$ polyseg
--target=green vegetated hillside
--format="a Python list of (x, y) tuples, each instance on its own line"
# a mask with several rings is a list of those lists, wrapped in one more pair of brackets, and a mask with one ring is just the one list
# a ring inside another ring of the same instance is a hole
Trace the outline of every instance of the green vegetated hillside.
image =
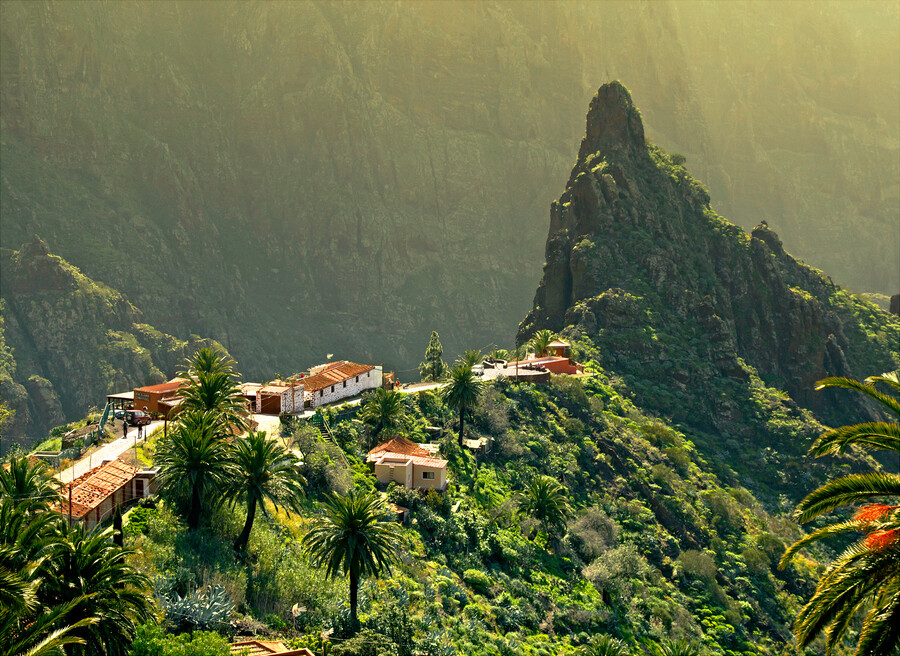
[[(785, 254), (773, 232), (761, 225), (750, 237), (711, 211), (706, 191), (669, 155), (645, 142), (639, 114), (623, 85), (602, 86), (590, 105), (586, 137), (567, 189), (553, 209), (545, 275), (521, 334), (548, 326), (569, 338), (589, 377), (554, 376), (545, 386), (502, 379), (485, 387), (467, 422), (470, 437), (491, 437), (491, 452), (475, 456), (455, 443), (456, 414), (435, 390), (402, 396), (401, 435), (423, 442), (433, 426), (444, 427), (440, 453), (448, 462), (450, 488), (444, 496), (411, 492), (392, 484), (386, 489), (388, 500), (411, 511), (398, 563), (390, 574), (362, 580), (359, 631), (355, 636), (348, 625), (346, 581), (312, 565), (302, 541), (327, 495), (374, 487), (364, 454), (383, 437), (366, 409), (325, 410), (326, 433), (305, 424), (283, 437), (302, 457), (308, 500), (300, 513), (276, 513), (255, 523), (245, 560), (235, 561), (230, 544), (243, 524), (243, 507), (210, 509), (198, 534), (189, 535), (172, 496), (156, 509), (143, 509), (129, 531), (134, 563), (151, 575), (170, 630), (202, 625), (205, 600), (212, 597), (227, 619), (234, 609), (240, 630), (289, 637), (296, 645), (322, 649), (322, 631), (330, 632), (331, 654), (575, 655), (600, 634), (624, 639), (636, 655), (672, 639), (688, 639), (711, 654), (792, 654), (791, 624), (839, 542), (818, 546), (780, 570), (776, 566), (787, 545), (804, 533), (788, 516), (802, 496), (835, 474), (880, 467), (862, 451), (840, 459), (810, 459), (805, 452), (826, 422), (858, 421), (873, 411), (850, 397), (810, 392), (814, 379), (831, 374), (855, 376), (897, 368), (898, 319), (848, 294), (822, 275)], [(542, 475), (557, 483), (572, 513), (561, 521), (540, 521), (525, 497)], [(198, 591), (197, 610), (186, 612), (179, 598)]]
[(3, 283), (0, 299), (0, 399), (16, 412), (2, 434), (26, 447), (45, 437), (50, 428), (84, 416), (90, 407), (103, 406), (106, 394), (166, 381), (178, 371), (186, 356), (200, 347), (214, 342), (194, 336), (181, 340), (159, 331), (144, 322), (141, 312), (116, 290), (92, 280), (58, 256), (51, 254), (46, 244), (37, 237), (17, 250), (0, 249), (0, 273)]
[(382, 360), (388, 369), (413, 370), (430, 330), (438, 329), (449, 352), (506, 340), (525, 311), (538, 278), (547, 207), (570, 166), (585, 104), (603, 79), (627, 79), (645, 111), (648, 132), (663, 146), (688, 157), (691, 168), (709, 183), (715, 205), (747, 229), (766, 218), (794, 251), (860, 291), (896, 294), (900, 82), (896, 3), (790, 3), (780, 8), (746, 2), (366, 3), (63, 3), (10, 1), (4, 4), (0, 58), (0, 205), (3, 247), (16, 249), (34, 234), (92, 278), (117, 288), (142, 309), (148, 322), (171, 335), (207, 334), (224, 344), (254, 379), (280, 369), (302, 370), (331, 352), (359, 361)]

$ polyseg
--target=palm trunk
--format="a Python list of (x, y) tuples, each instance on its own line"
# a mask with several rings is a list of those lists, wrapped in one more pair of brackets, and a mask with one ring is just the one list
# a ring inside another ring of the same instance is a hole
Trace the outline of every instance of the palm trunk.
[(196, 483), (193, 487), (192, 492), (191, 504), (188, 517), (188, 526), (191, 531), (195, 531), (199, 527), (201, 507), (201, 499), (199, 486)]
[(358, 598), (359, 576), (355, 569), (351, 567), (350, 574), (350, 601), (351, 621), (354, 631), (358, 628), (358, 616), (357, 612), (358, 608)]
[(464, 414), (465, 410), (463, 406), (460, 406), (459, 415), (459, 432), (458, 439), (460, 448), (464, 447), (463, 446), (464, 420)]
[(248, 509), (245, 524), (242, 531), (237, 538), (234, 544), (235, 551), (241, 552), (245, 550), (247, 545), (254, 521), (257, 505), (257, 498), (254, 496), (250, 496), (248, 503)]

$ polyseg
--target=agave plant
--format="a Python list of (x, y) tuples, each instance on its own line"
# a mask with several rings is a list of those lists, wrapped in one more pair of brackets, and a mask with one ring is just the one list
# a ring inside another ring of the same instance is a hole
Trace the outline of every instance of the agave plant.
[(163, 599), (167, 621), (173, 625), (186, 630), (215, 630), (227, 625), (234, 610), (234, 604), (224, 588), (216, 587), (205, 591), (198, 589), (184, 596), (174, 593), (168, 598)]

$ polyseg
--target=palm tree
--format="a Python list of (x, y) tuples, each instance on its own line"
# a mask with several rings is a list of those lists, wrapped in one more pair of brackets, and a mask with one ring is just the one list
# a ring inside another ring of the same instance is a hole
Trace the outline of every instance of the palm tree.
[(97, 618), (96, 622), (75, 628), (71, 634), (85, 640), (84, 646), (75, 648), (74, 654), (103, 654), (113, 656), (126, 654), (136, 634), (136, 624), (144, 623), (153, 618), (149, 579), (126, 562), (131, 551), (119, 547), (110, 540), (111, 531), (86, 531), (79, 525), (67, 530), (64, 523), (59, 523), (60, 533), (48, 565), (49, 573), (41, 588), (41, 597), (47, 605), (54, 608), (71, 603), (76, 604), (71, 613), (78, 618), (88, 617)]
[(520, 496), (520, 509), (537, 519), (549, 536), (553, 537), (560, 533), (565, 531), (567, 519), (572, 515), (572, 510), (568, 500), (565, 487), (550, 476), (540, 475), (533, 478), (525, 490)]
[(251, 432), (246, 438), (238, 438), (232, 445), (232, 457), (235, 467), (235, 474), (226, 487), (225, 495), (235, 503), (239, 500), (247, 503), (247, 516), (243, 529), (235, 541), (234, 549), (240, 552), (246, 549), (258, 506), (266, 513), (265, 501), (297, 511), (299, 499), (303, 497), (306, 481), (299, 471), (300, 461), (276, 442), (267, 440), (265, 431)]
[(589, 644), (581, 648), (580, 654), (584, 656), (629, 656), (630, 650), (625, 642), (607, 635), (602, 635), (593, 638)]
[(444, 401), (452, 408), (458, 410), (459, 416), (459, 432), (458, 436), (459, 446), (463, 446), (464, 423), (466, 412), (474, 406), (482, 392), (485, 384), (475, 376), (471, 366), (461, 364), (451, 370), (447, 384), (441, 389), (441, 395)]
[[(900, 506), (896, 505), (900, 496), (900, 475), (881, 472), (847, 475), (827, 483), (806, 497), (796, 508), (794, 515), (799, 522), (807, 522), (841, 505), (881, 497), (894, 497), (894, 505), (871, 503), (864, 506), (849, 520), (825, 526), (791, 545), (781, 560), (780, 567), (784, 568), (794, 555), (808, 544), (827, 537), (853, 532), (862, 533), (862, 537), (845, 549), (829, 567), (821, 578), (811, 599), (801, 610), (793, 626), (799, 647), (805, 647), (822, 631), (826, 631), (826, 650), (830, 652), (841, 643), (853, 618), (864, 613), (856, 651), (857, 656), (895, 653), (900, 643)], [(900, 452), (900, 422), (876, 421), (829, 430), (816, 440), (810, 450), (811, 455), (842, 454), (851, 446)], [(864, 383), (845, 378), (828, 378), (819, 382), (815, 389), (837, 387), (859, 391), (881, 404), (889, 412), (900, 418), (900, 400), (876, 389), (878, 383), (887, 385), (900, 394), (900, 374), (893, 372), (868, 378)]]
[(371, 394), (367, 396), (359, 417), (369, 429), (370, 433), (375, 441), (383, 432), (394, 433), (407, 426), (409, 421), (406, 411), (403, 396), (400, 392), (378, 388)]
[(189, 506), (188, 525), (191, 531), (198, 529), (203, 504), (214, 489), (222, 489), (234, 475), (234, 466), (228, 456), (228, 446), (223, 434), (224, 426), (219, 422), (220, 417), (215, 411), (210, 410), (203, 412), (190, 412), (181, 414), (174, 430), (158, 443), (156, 462), (160, 468), (158, 478), (160, 491), (170, 491), (183, 498), (187, 498)]
[(488, 357), (494, 360), (503, 361), (507, 361), (511, 358), (510, 351), (500, 348), (495, 348), (489, 352)]
[(466, 349), (456, 362), (457, 365), (472, 367), (480, 363), (485, 359), (480, 349)]
[(225, 425), (239, 432), (243, 432), (247, 427), (248, 410), (237, 380), (238, 374), (234, 369), (235, 361), (221, 351), (205, 348), (197, 351), (194, 356), (186, 361), (186, 369), (178, 374), (187, 381), (179, 388), (177, 395), (181, 398), (180, 408), (182, 412), (202, 411), (215, 411)]
[(359, 493), (355, 491), (348, 496), (331, 496), (326, 502), (323, 516), (317, 519), (303, 541), (316, 567), (325, 566), (327, 576), (334, 577), (340, 572), (349, 577), (351, 619), (354, 627), (358, 626), (357, 612), (359, 583), (362, 576), (376, 576), (396, 562), (402, 533), (396, 523), (387, 519), (387, 510), (375, 492)]
[(654, 656), (700, 656), (703, 652), (702, 646), (693, 641), (680, 639), (674, 640), (665, 640), (659, 643), (650, 645), (650, 653)]
[(52, 566), (54, 557), (61, 549), (60, 531), (64, 529), (59, 515), (52, 512), (34, 512), (35, 506), (27, 500), (16, 500), (9, 496), (3, 496), (0, 500), (0, 637), (0, 656), (18, 656), (25, 654), (40, 656), (60, 653), (61, 646), (86, 643), (84, 639), (72, 633), (97, 623), (99, 618), (85, 615), (80, 606), (87, 599), (83, 596), (78, 596), (63, 604), (48, 605), (46, 583), (55, 576)]
[(42, 510), (48, 508), (51, 502), (59, 499), (56, 490), (57, 485), (46, 466), (41, 463), (31, 463), (26, 456), (18, 458), (12, 458), (8, 464), (8, 468), (0, 466), (0, 494), (16, 500), (27, 500), (32, 510)]
[(536, 356), (541, 357), (546, 356), (550, 343), (554, 340), (555, 336), (553, 332), (547, 329), (543, 329), (534, 334), (530, 342), (530, 345)]

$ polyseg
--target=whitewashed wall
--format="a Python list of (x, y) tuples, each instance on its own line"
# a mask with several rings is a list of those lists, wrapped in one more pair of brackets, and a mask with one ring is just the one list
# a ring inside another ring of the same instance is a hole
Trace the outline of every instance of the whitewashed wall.
[(336, 402), (340, 400), (358, 395), (367, 390), (382, 387), (382, 365), (376, 367), (360, 375), (357, 383), (356, 377), (352, 377), (346, 381), (346, 388), (343, 383), (334, 384), (332, 392), (332, 385), (319, 391), (304, 394), (304, 398), (311, 401), (312, 407), (317, 407), (322, 405)]

